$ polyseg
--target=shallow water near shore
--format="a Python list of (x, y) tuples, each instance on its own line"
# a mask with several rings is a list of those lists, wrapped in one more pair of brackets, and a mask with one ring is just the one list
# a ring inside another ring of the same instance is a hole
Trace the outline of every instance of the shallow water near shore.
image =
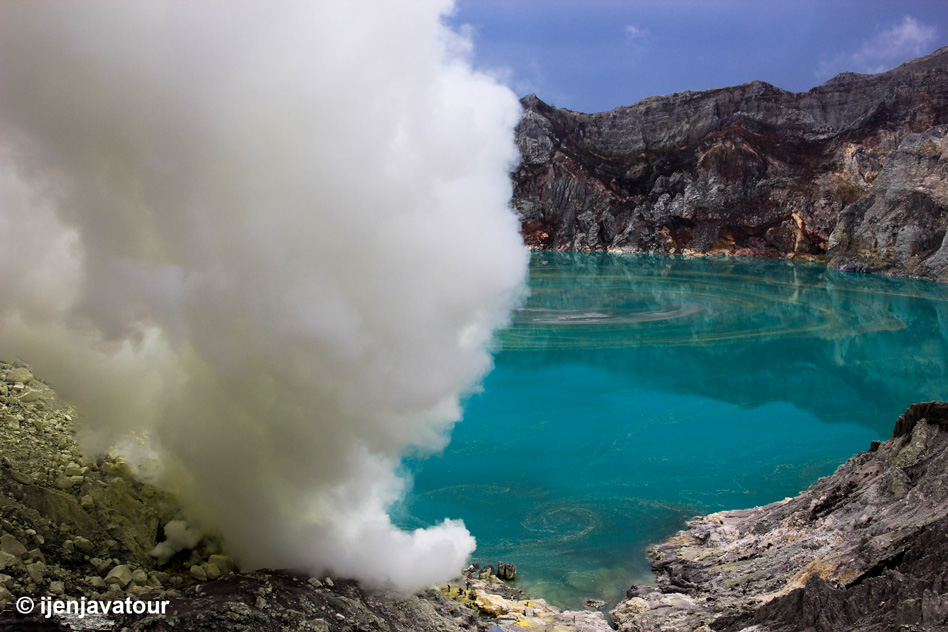
[(948, 398), (948, 287), (931, 282), (833, 272), (818, 264), (752, 259), (685, 258), (672, 256), (539, 253), (531, 261), (530, 296), (508, 329), (498, 334), (494, 369), (485, 380), (482, 392), (472, 395), (443, 455), (406, 459), (404, 468), (414, 479), (413, 490), (392, 516), (407, 529), (460, 517), (479, 541), (475, 559), (489, 565), (503, 559), (519, 565), (518, 583), (557, 605), (578, 609), (585, 598), (601, 598), (614, 605), (630, 584), (652, 582), (644, 548), (674, 534), (690, 517), (715, 511), (757, 506), (795, 495), (876, 439), (888, 439), (897, 416), (912, 402)]

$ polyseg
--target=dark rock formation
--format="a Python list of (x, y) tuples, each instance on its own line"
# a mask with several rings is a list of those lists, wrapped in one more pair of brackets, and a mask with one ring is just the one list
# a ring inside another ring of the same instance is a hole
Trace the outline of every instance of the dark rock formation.
[(885, 160), (883, 168), (869, 193), (844, 209), (829, 242), (828, 255), (832, 266), (842, 270), (900, 274), (932, 278), (943, 282), (948, 280), (948, 244), (945, 239), (948, 222), (948, 126), (936, 126), (922, 133), (907, 136)]
[(517, 568), (514, 564), (506, 562), (498, 562), (497, 569), (497, 575), (501, 580), (510, 581), (516, 580), (517, 572)]
[(302, 575), (277, 571), (260, 571), (228, 575), (215, 582), (165, 596), (170, 599), (167, 616), (127, 617), (115, 627), (135, 632), (185, 630), (192, 632), (220, 632), (224, 630), (236, 632), (276, 632), (287, 630), (326, 632), (333, 630), (372, 630), (396, 632), (427, 630), (434, 632), (455, 632), (478, 629), (478, 616), (475, 611), (445, 597), (437, 590), (429, 590), (420, 596), (400, 596), (369, 592), (353, 581), (336, 580), (330, 584)]
[[(842, 209), (864, 197), (886, 165), (888, 156), (906, 136), (948, 122), (948, 47), (910, 63), (874, 76), (845, 73), (805, 93), (791, 93), (761, 82), (714, 90), (648, 98), (633, 105), (598, 114), (584, 114), (551, 107), (533, 95), (523, 98), (524, 113), (516, 133), (523, 161), (514, 173), (514, 205), (521, 217), (524, 236), (530, 247), (559, 250), (612, 249), (640, 252), (683, 252), (818, 258), (825, 254)], [(855, 225), (869, 207), (849, 219), (849, 242), (841, 232), (834, 242), (840, 257), (854, 243), (858, 251), (869, 243)], [(897, 251), (931, 250), (939, 239), (935, 236), (904, 236)], [(934, 211), (925, 200), (890, 202), (896, 208), (919, 215)], [(920, 218), (913, 224), (923, 231), (939, 222)], [(902, 190), (892, 184), (902, 171), (893, 171), (885, 191)], [(912, 178), (922, 173), (917, 169), (907, 169)], [(926, 268), (912, 268), (911, 272), (928, 273)]]
[(948, 402), (914, 404), (899, 419), (891, 439), (851, 458), (835, 472), (795, 498), (754, 509), (722, 512), (696, 519), (688, 529), (649, 551), (659, 587), (634, 586), (613, 613), (620, 630), (753, 630), (757, 632), (797, 631), (948, 630)]

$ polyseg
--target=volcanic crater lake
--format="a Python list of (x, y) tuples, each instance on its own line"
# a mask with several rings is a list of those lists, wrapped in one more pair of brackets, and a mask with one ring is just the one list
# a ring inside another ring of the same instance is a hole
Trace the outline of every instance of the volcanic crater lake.
[(688, 258), (671, 256), (539, 253), (530, 260), (530, 296), (496, 340), (495, 366), (479, 393), (472, 395), (445, 451), (435, 457), (406, 459), (404, 466), (415, 486), (392, 516), (406, 529), (430, 525), (447, 518), (462, 518), (479, 543), (473, 559), (487, 565), (506, 560), (519, 565), (518, 583), (560, 606), (580, 608), (584, 598), (602, 598), (612, 606), (632, 583), (652, 583), (645, 547), (670, 537), (696, 514), (763, 505), (798, 493), (876, 440), (889, 438), (897, 416), (912, 402), (948, 398), (948, 287), (933, 282), (833, 272), (819, 264), (753, 259)]

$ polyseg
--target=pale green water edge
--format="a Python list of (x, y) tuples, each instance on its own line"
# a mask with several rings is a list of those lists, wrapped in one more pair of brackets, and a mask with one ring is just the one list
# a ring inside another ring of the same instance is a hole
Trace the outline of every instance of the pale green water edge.
[(414, 491), (394, 515), (404, 527), (426, 526), (447, 517), (462, 518), (479, 542), (474, 558), (484, 563), (508, 560), (520, 566), (521, 582), (556, 604), (577, 608), (586, 596), (615, 602), (629, 585), (653, 580), (643, 549), (672, 535), (691, 516), (724, 509), (762, 505), (798, 493), (876, 439), (887, 439), (898, 415), (912, 402), (948, 398), (948, 287), (930, 282), (827, 271), (822, 265), (753, 259), (694, 259), (668, 256), (542, 253), (531, 259), (530, 297), (509, 328), (499, 334), (495, 365), (480, 394), (473, 395), (445, 453), (437, 457), (405, 462), (414, 479)]

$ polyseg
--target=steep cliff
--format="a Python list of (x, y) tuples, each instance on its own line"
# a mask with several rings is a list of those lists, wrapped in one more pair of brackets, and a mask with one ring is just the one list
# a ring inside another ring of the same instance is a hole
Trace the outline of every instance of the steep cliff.
[(948, 222), (948, 126), (936, 126), (923, 133), (908, 135), (886, 159), (881, 173), (868, 193), (842, 211), (837, 225), (829, 241), (828, 255), (832, 266), (842, 270), (904, 274), (948, 281), (948, 244), (945, 239)]
[[(884, 73), (873, 75), (843, 74), (805, 93), (791, 93), (760, 81), (722, 89), (654, 97), (604, 113), (584, 114), (549, 106), (533, 95), (523, 98), (524, 113), (516, 133), (523, 160), (513, 175), (515, 207), (520, 215), (525, 239), (531, 247), (560, 250), (610, 249), (667, 253), (685, 252), (792, 257), (823, 257), (844, 208), (866, 196), (903, 138), (948, 121), (948, 47)], [(837, 256), (858, 239), (836, 239)], [(925, 239), (925, 247), (939, 240), (937, 236)]]

